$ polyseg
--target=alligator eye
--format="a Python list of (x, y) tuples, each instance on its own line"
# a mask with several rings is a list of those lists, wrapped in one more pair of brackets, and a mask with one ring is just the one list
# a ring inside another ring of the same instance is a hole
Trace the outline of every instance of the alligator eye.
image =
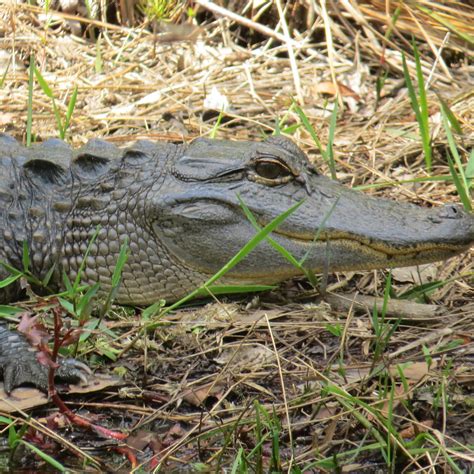
[(255, 172), (261, 177), (265, 179), (272, 180), (276, 180), (282, 178), (287, 177), (292, 175), (291, 170), (279, 161), (266, 159), (257, 161), (255, 165)]

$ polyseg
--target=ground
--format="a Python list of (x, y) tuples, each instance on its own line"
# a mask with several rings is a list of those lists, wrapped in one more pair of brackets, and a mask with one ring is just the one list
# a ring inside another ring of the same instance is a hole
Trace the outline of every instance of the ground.
[[(269, 293), (201, 302), (147, 319), (142, 309), (113, 307), (103, 323), (91, 316), (92, 335), (78, 346), (78, 357), (102, 373), (120, 375), (123, 381), (96, 393), (64, 395), (69, 408), (111, 433), (72, 425), (50, 404), (27, 413), (4, 413), (1, 423), (11, 423), (7, 464), (10, 469), (70, 469), (83, 472), (139, 470), (237, 472), (468, 472), (474, 464), (474, 363), (473, 250), (448, 261), (409, 270), (341, 273), (320, 279), (315, 288), (303, 279), (292, 281)], [(429, 206), (461, 201), (448, 164), (448, 137), (441, 118), (441, 99), (456, 119), (462, 131), (454, 134), (460, 161), (471, 184), (474, 173), (474, 66), (472, 59), (474, 8), (457, 1), (400, 7), (382, 1), (341, 2), (337, 9), (318, 3), (286, 2), (286, 11), (277, 0), (260, 16), (258, 10), (272, 3), (254, 2), (252, 11), (241, 2), (231, 2), (219, 13), (205, 1), (176, 6), (165, 27), (138, 13), (132, 25), (124, 13), (77, 22), (70, 15), (23, 4), (0, 1), (0, 130), (26, 141), (28, 112), (32, 111), (32, 136), (37, 141), (59, 136), (62, 127), (67, 141), (78, 147), (95, 136), (120, 145), (139, 139), (189, 141), (201, 135), (230, 139), (259, 139), (278, 130), (292, 137), (325, 175), (331, 172), (311, 132), (315, 132), (324, 150), (332, 140), (336, 178), (367, 193)], [(402, 54), (417, 92), (415, 43), (419, 51), (425, 84), (432, 165), (428, 163), (403, 72)], [(43, 314), (46, 323), (55, 312), (67, 323), (72, 316), (54, 299), (18, 303), (22, 312)], [(29, 74), (32, 61), (45, 81), (34, 75), (32, 105), (28, 106)], [(76, 86), (78, 95), (68, 128), (63, 126)], [(245, 25), (230, 15), (231, 10), (251, 21)], [(336, 122), (331, 126), (332, 112), (338, 102)], [(43, 455), (28, 456), (34, 445)], [(30, 428), (21, 438), (22, 425)]]

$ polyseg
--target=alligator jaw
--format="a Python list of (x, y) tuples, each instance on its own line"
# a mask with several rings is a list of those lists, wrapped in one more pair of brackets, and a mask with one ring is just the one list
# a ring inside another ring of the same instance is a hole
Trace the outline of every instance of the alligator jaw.
[(302, 207), (276, 230), (276, 239), (291, 252), (305, 258), (305, 266), (316, 271), (327, 269), (331, 271), (381, 268), (407, 266), (443, 260), (468, 250), (474, 243), (474, 215), (466, 212), (456, 205), (428, 209), (405, 203), (373, 198), (362, 193), (344, 188), (338, 183), (318, 175), (313, 180), (313, 190)]
[[(316, 240), (312, 238), (307, 238), (294, 234), (276, 231), (275, 233), (286, 241), (291, 241), (306, 248), (309, 256), (312, 252), (324, 253), (326, 248), (332, 247), (348, 257), (339, 259), (340, 263), (331, 262), (328, 258), (326, 267), (333, 271), (356, 270), (367, 270), (379, 268), (385, 268), (416, 265), (446, 259), (468, 250), (471, 245), (463, 245), (426, 243), (403, 247), (391, 246), (386, 242), (380, 241), (372, 241), (359, 236), (341, 233), (321, 232)], [(364, 261), (357, 263), (351, 262), (349, 255), (358, 253), (364, 256)]]

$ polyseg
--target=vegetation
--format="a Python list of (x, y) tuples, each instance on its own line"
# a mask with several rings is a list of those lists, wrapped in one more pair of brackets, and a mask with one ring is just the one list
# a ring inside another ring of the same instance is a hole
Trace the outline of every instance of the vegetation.
[[(473, 275), (472, 253), (426, 269), (316, 276), (271, 238), (271, 233), (298, 205), (261, 229), (244, 201), (240, 204), (256, 229), (255, 237), (202, 287), (172, 306), (161, 300), (149, 308), (119, 308), (112, 305), (129, 248), (122, 246), (110, 294), (94, 309), (98, 286), (88, 287), (81, 283), (81, 271), (75, 281), (64, 280), (65, 292), (0, 308), (0, 315), (12, 322), (24, 311), (41, 315), (44, 325), (54, 327), (53, 345), (64, 355), (75, 355), (103, 373), (114, 369), (126, 378), (123, 390), (68, 396), (75, 413), (86, 407), (95, 425), (62, 427), (65, 410), (44, 421), (39, 412), (2, 415), (10, 469), (17, 468), (96, 471), (123, 469), (135, 472), (167, 471), (190, 465), (195, 471), (268, 472), (339, 472), (345, 470), (372, 472), (467, 472), (472, 462), (472, 396), (468, 384), (473, 371), (462, 357), (474, 334)], [(310, 13), (302, 2), (290, 2), (282, 12), (271, 2), (263, 2), (260, 10), (235, 11), (251, 22), (246, 24), (230, 15), (224, 22), (196, 1), (191, 12), (186, 3), (143, 1), (134, 20), (116, 5), (115, 12), (93, 14), (93, 4), (80, 24), (87, 41), (76, 39), (68, 32), (70, 17), (58, 15), (49, 4), (43, 9), (25, 4), (5, 7), (5, 31), (11, 42), (22, 32), (31, 40), (15, 47), (5, 67), (0, 65), (2, 130), (31, 142), (59, 136), (77, 145), (96, 135), (121, 143), (138, 138), (178, 140), (203, 135), (221, 138), (258, 138), (275, 132), (289, 134), (306, 149), (322, 171), (372, 193), (427, 204), (461, 201), (465, 209), (472, 209), (474, 162), (471, 92), (466, 90), (474, 11), (461, 2), (448, 1), (451, 11), (439, 9), (436, 3), (393, 5), (381, 20), (382, 1), (359, 2), (355, 11), (327, 11), (316, 3)], [(267, 286), (239, 287), (219, 286), (219, 278), (266, 239), (310, 280), (290, 283), (276, 290)], [(21, 278), (28, 285), (48, 291), (49, 277), (39, 282), (30, 271), (30, 258), (25, 245), (22, 269), (13, 269), (0, 288)], [(203, 110), (213, 88), (228, 99), (230, 109)], [(168, 30), (166, 42), (159, 31), (142, 25), (163, 20), (180, 28)], [(337, 291), (346, 309), (320, 301), (315, 288), (330, 296)], [(369, 306), (356, 302), (356, 292), (371, 297)], [(190, 302), (197, 295), (210, 295), (212, 303)], [(218, 294), (252, 293), (235, 301)], [(97, 440), (96, 432), (108, 437), (107, 452)], [(401, 314), (392, 302), (403, 297)], [(355, 23), (340, 19), (349, 12)], [(300, 18), (315, 18), (309, 27)], [(24, 448), (36, 456), (21, 457)], [(68, 337), (79, 328), (80, 338)], [(30, 63), (22, 71), (21, 58)]]

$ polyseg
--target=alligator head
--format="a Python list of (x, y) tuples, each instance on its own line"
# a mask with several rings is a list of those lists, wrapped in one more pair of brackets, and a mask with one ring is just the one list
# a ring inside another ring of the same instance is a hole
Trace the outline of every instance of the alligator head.
[[(439, 208), (423, 208), (412, 204), (375, 198), (345, 187), (339, 183), (319, 174), (301, 150), (289, 140), (282, 137), (272, 137), (263, 142), (236, 142), (202, 139), (195, 140), (174, 163), (172, 173), (174, 182), (165, 197), (154, 203), (158, 218), (153, 222), (154, 230), (170, 253), (186, 267), (201, 274), (213, 275), (255, 235), (256, 230), (244, 213), (239, 198), (244, 202), (262, 227), (299, 201), (305, 202), (273, 232), (272, 237), (297, 259), (304, 259), (304, 266), (317, 272), (325, 269), (331, 271), (368, 269), (407, 266), (446, 259), (468, 249), (474, 242), (474, 217), (456, 205), (449, 205)], [(300, 273), (267, 242), (263, 242), (225, 277), (227, 283), (275, 283)]]

